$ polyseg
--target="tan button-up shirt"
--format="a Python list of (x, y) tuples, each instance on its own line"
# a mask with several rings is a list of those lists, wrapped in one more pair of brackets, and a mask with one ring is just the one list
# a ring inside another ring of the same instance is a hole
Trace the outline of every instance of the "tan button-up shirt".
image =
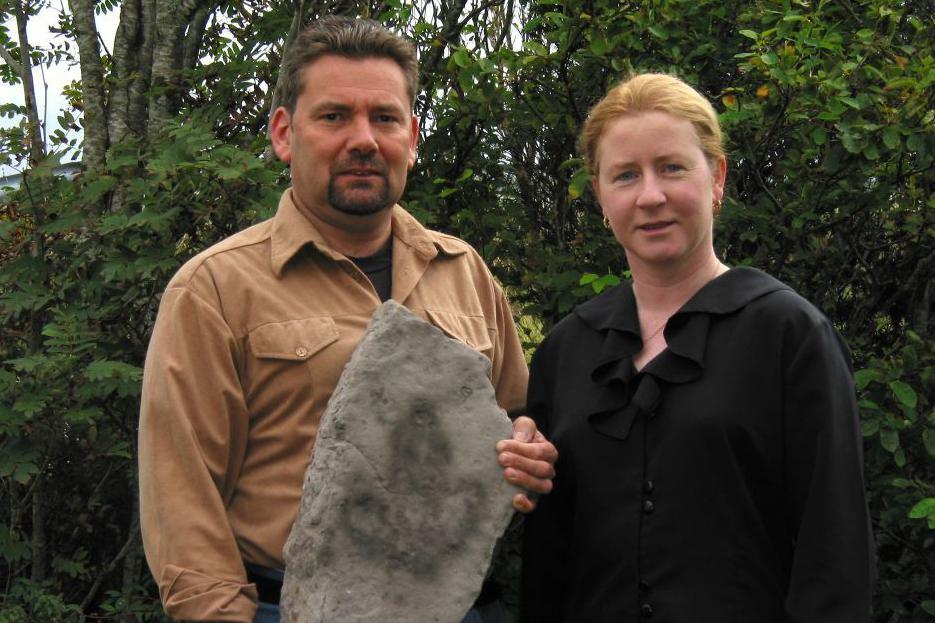
[[(256, 608), (256, 587), (247, 583), (243, 561), (281, 569), (282, 549), (297, 512), (303, 479), (322, 414), (343, 369), (380, 301), (368, 279), (352, 262), (329, 246), (285, 191), (274, 218), (247, 229), (202, 252), (181, 268), (165, 290), (147, 355), (143, 384), (139, 442), (139, 460), (142, 527), (146, 555), (168, 614), (176, 619), (251, 622)], [(491, 361), (491, 378), (499, 404), (513, 415), (524, 409), (527, 371), (508, 303), (480, 257), (469, 245), (453, 237), (427, 230), (399, 206), (392, 209), (393, 261), (392, 298), (457, 339), (487, 355)]]

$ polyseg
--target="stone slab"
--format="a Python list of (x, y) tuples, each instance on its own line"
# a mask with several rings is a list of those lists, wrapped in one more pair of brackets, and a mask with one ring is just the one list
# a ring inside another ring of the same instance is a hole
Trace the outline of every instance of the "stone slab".
[(451, 338), (395, 302), (389, 300), (380, 307), (346, 367), (325, 412), (305, 480), (299, 513), (284, 550), (286, 569), (281, 605), (284, 623), (459, 623), (478, 595), (496, 543), (512, 517), (511, 501), (516, 489), (505, 481), (496, 459), (495, 443), (511, 436), (511, 422), (497, 405), (488, 375), (489, 360), (480, 353)]

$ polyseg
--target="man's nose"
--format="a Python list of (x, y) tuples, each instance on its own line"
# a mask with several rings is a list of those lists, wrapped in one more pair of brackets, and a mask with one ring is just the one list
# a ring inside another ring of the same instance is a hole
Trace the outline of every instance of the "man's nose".
[(374, 129), (369, 118), (363, 117), (359, 117), (354, 120), (349, 129), (350, 133), (347, 146), (350, 151), (365, 153), (372, 153), (378, 149), (378, 144), (375, 136)]

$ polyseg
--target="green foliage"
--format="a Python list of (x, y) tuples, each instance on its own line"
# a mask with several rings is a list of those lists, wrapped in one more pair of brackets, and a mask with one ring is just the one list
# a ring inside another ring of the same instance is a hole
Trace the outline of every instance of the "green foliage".
[[(453, 19), (445, 11), (458, 4), (393, 1), (342, 3), (346, 11), (375, 16), (409, 34), (421, 50), (423, 92), (414, 108), (424, 132), (403, 203), (424, 223), (467, 239), (480, 251), (511, 296), (528, 349), (573, 306), (627, 276), (625, 254), (602, 224), (575, 141), (589, 109), (621, 75), (631, 71), (670, 71), (690, 81), (714, 102), (729, 141), (728, 195), (714, 235), (719, 253), (729, 264), (759, 266), (790, 284), (832, 317), (852, 348), (865, 445), (866, 478), (879, 553), (880, 580), (873, 621), (907, 623), (935, 617), (933, 513), (935, 440), (935, 292), (935, 205), (932, 171), (934, 144), (932, 15), (927, 1), (661, 0), (640, 3), (605, 0), (519, 0), (509, 3), (468, 2)], [(129, 137), (110, 147), (105, 169), (67, 181), (53, 174), (71, 138), (55, 137), (56, 153), (26, 169), (25, 123), (0, 130), (0, 162), (25, 167), (24, 185), (0, 197), (0, 503), (0, 621), (147, 621), (161, 618), (137, 539), (135, 448), (140, 373), (160, 292), (179, 264), (214, 242), (273, 213), (285, 170), (265, 157), (268, 107), (293, 6), (249, 1), (220, 5), (209, 20), (198, 65), (179, 72), (179, 121), (151, 140)], [(515, 606), (516, 533), (510, 533), (493, 574), (508, 586), (508, 603)], [(58, 43), (36, 53), (50, 63), (69, 54)], [(20, 119), (23, 109), (3, 104), (0, 116)], [(61, 112), (66, 126), (78, 125), (79, 109)], [(0, 27), (0, 44), (15, 55), (17, 47)], [(68, 97), (81, 102), (81, 84), (74, 84)], [(98, 10), (116, 10), (118, 2), (108, 0)], [(0, 79), (15, 79), (3, 64)]]
[[(11, 248), (3, 256), (3, 271), (0, 275), (0, 314), (6, 333), (0, 349), (0, 474), (4, 484), (4, 506), (14, 509), (9, 521), (0, 525), (0, 570), (11, 588), (0, 603), (0, 620), (76, 621), (93, 612), (97, 620), (142, 621), (162, 619), (139, 549), (136, 503), (136, 425), (143, 359), (160, 292), (179, 265), (198, 250), (273, 212), (279, 169), (264, 164), (253, 152), (216, 139), (209, 129), (190, 123), (170, 128), (161, 142), (144, 147), (127, 142), (112, 149), (108, 169), (73, 182), (36, 174), (2, 206)], [(42, 560), (44, 569), (37, 578), (36, 562)]]

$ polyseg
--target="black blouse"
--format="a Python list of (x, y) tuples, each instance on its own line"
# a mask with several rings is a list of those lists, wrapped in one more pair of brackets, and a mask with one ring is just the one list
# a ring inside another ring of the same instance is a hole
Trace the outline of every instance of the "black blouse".
[(826, 317), (787, 286), (754, 268), (734, 268), (706, 285), (668, 321), (664, 334), (669, 347), (637, 373), (631, 361), (642, 345), (632, 284), (623, 284), (578, 307), (555, 327), (533, 357), (528, 399), (530, 414), (559, 451), (554, 489), (527, 518), (525, 530), (521, 620), (527, 623), (628, 623), (651, 618), (654, 623), (759, 623), (786, 622), (857, 623), (868, 620), (874, 571), (873, 543), (862, 475), (862, 441), (847, 349)]

